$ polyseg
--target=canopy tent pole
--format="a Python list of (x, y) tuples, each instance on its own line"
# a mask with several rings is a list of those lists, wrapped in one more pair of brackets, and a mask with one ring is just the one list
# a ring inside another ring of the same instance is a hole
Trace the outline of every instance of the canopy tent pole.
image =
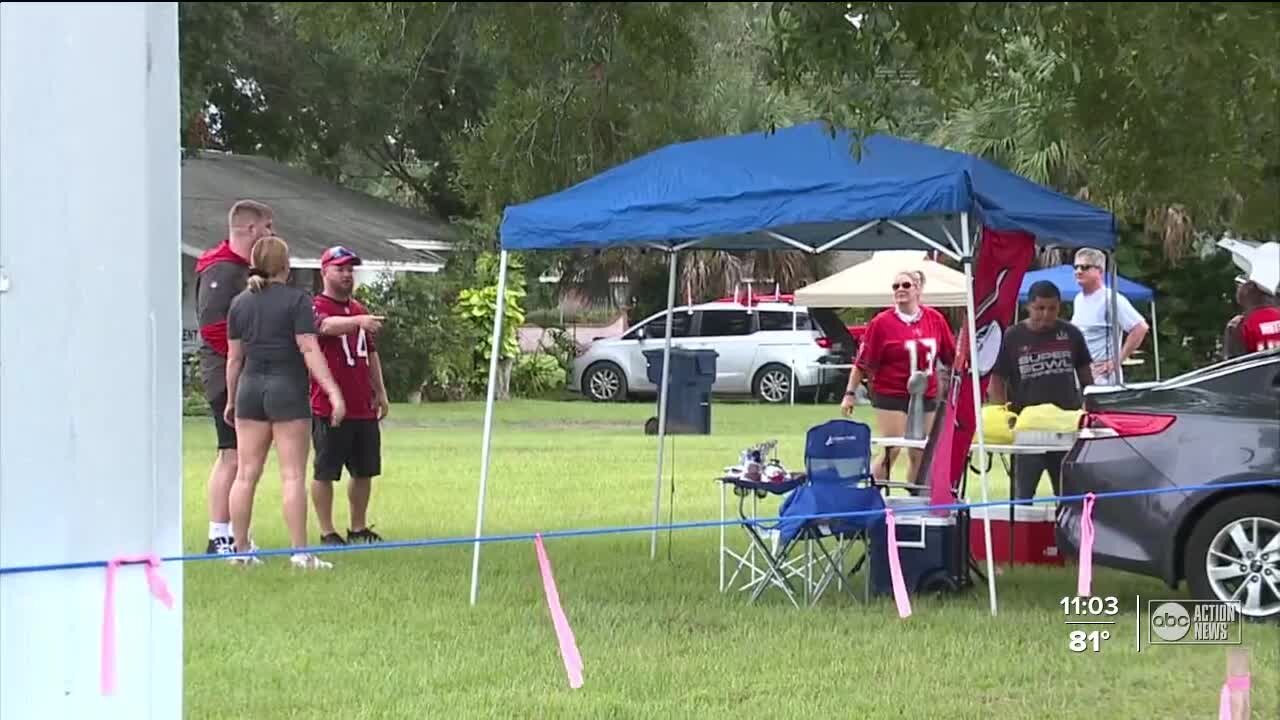
[[(967, 325), (970, 368), (975, 419), (975, 432), (978, 444), (979, 457), (983, 458), (986, 454), (982, 408), (981, 371), (978, 366), (979, 354), (976, 333), (976, 311), (973, 286), (974, 245), (971, 241), (969, 226), (969, 214), (965, 211), (961, 216), (961, 230), (964, 255), (963, 263), (967, 282)], [(997, 615), (997, 598), (995, 584), (995, 571), (991, 527), (991, 513), (987, 512), (983, 519), (990, 609), (993, 616)], [(987, 466), (983, 461), (979, 465), (981, 494), (984, 507), (989, 501), (989, 492)]]
[(1152, 324), (1152, 333), (1155, 368), (1155, 377), (1157, 381), (1161, 381), (1161, 366), (1158, 329), (1156, 300), (1153, 293), (1151, 300)]
[(1126, 384), (1123, 375), (1120, 357), (1122, 331), (1120, 327), (1118, 316), (1118, 301), (1119, 291), (1117, 262), (1114, 253), (1106, 253), (1110, 278), (1109, 288), (1110, 292), (1108, 334), (1112, 366), (1112, 374), (1117, 385), (1123, 388)]
[(470, 602), (473, 607), (477, 602), (480, 542), (483, 526), (485, 500), (490, 461), (490, 451), (498, 362), (501, 349), (501, 336), (505, 305), (505, 296), (508, 262), (508, 250), (501, 250), (496, 305), (494, 316), (489, 373), (482, 441), (482, 461), (479, 493), (478, 498), (470, 598)]
[(667, 294), (666, 330), (663, 357), (663, 369), (660, 387), (659, 408), (657, 468), (654, 493), (653, 528), (651, 532), (651, 559), (656, 558), (658, 534), (657, 526), (660, 519), (660, 506), (666, 430), (667, 426), (667, 409), (669, 389), (670, 360), (677, 270), (677, 249), (669, 249), (669, 276)]
[[(794, 406), (795, 402), (797, 377), (796, 364), (796, 333), (798, 329), (798, 320), (794, 302), (791, 307), (792, 323), (792, 338), (790, 344), (790, 359), (791, 371), (789, 387), (790, 393), (790, 405)], [(820, 390), (816, 389), (815, 394)]]

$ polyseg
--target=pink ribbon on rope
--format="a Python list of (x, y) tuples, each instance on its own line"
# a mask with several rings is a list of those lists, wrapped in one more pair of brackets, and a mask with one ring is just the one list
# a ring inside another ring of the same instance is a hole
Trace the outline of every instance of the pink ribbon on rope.
[(560, 603), (558, 592), (541, 535), (539, 533), (535, 535), (535, 545), (545, 593), (555, 629), (559, 642), (560, 650), (571, 688), (577, 689), (583, 686), (583, 666), (573, 633)]
[(911, 607), (902, 572), (896, 535), (896, 527), (893, 510), (886, 508), (885, 515), (887, 529), (888, 557), (893, 594), (900, 618), (908, 618), (911, 614)]
[(1084, 501), (1081, 522), (1078, 579), (1077, 595), (1081, 597), (1087, 597), (1091, 595), (1091, 589), (1093, 569), (1092, 562), (1093, 558), (1094, 528), (1092, 516), (1095, 495), (1091, 492), (1086, 494)]
[(1230, 695), (1232, 691), (1236, 691), (1241, 692), (1249, 690), (1251, 685), (1251, 676), (1250, 674), (1235, 676), (1229, 676), (1224, 683), (1220, 691), (1219, 720), (1233, 720)]
[(106, 568), (106, 574), (103, 621), (101, 639), (101, 691), (105, 696), (114, 694), (116, 685), (115, 584), (117, 570), (121, 565), (145, 563), (145, 572), (151, 594), (169, 609), (173, 608), (173, 599), (162, 576), (159, 572), (160, 560), (155, 554), (134, 556), (121, 556), (108, 561)]

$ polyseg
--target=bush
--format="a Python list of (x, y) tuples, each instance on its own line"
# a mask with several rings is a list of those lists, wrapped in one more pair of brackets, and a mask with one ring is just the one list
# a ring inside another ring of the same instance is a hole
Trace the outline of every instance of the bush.
[(459, 320), (451, 310), (459, 289), (449, 276), (406, 273), (389, 279), (359, 287), (357, 297), (373, 314), (384, 315), (386, 319), (376, 341), (389, 398), (393, 401), (411, 400), (424, 393), (451, 398), (464, 397), (468, 391), (468, 379), (472, 372), (471, 352), (480, 342), (467, 325)]
[(184, 416), (207, 416), (211, 410), (204, 395), (203, 385), (200, 374), (200, 364), (198, 351), (183, 354), (183, 400), (182, 411)]
[(564, 388), (566, 381), (566, 374), (558, 359), (546, 352), (520, 354), (516, 359), (511, 373), (510, 390), (512, 395), (522, 397), (540, 397)]

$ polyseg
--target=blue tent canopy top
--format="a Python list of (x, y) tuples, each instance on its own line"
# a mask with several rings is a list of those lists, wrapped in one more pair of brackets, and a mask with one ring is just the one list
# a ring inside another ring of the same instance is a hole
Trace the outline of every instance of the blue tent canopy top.
[[(1022, 282), (1019, 300), (1025, 302), (1028, 298), (1030, 286), (1035, 282), (1046, 280), (1058, 287), (1064, 302), (1072, 302), (1080, 291), (1074, 276), (1074, 268), (1070, 265), (1061, 265), (1026, 273)], [(1132, 302), (1149, 302), (1155, 297), (1152, 289), (1135, 281), (1116, 275), (1116, 287), (1122, 295)]]
[(920, 235), (960, 240), (960, 213), (971, 212), (970, 230), (982, 224), (997, 230), (1020, 230), (1034, 234), (1039, 244), (1114, 249), (1117, 223), (1111, 213), (1044, 187), (975, 156), (882, 135), (865, 138), (860, 159), (854, 156), (854, 136), (848, 131), (831, 132), (824, 123), (812, 122), (768, 133), (763, 132), (697, 140), (666, 146), (613, 168), (565, 190), (506, 209), (499, 233), (503, 250), (567, 249), (659, 244), (666, 248), (696, 240), (697, 247), (730, 250), (785, 249), (799, 245), (814, 251), (868, 223), (875, 224), (835, 250), (912, 249), (921, 247)]

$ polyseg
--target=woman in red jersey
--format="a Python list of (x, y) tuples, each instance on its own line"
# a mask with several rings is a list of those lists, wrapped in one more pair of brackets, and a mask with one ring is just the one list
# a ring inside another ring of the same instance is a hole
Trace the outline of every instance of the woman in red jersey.
[[(852, 414), (856, 398), (855, 391), (865, 378), (869, 378), (871, 403), (875, 409), (878, 434), (883, 437), (901, 437), (905, 434), (909, 401), (908, 381), (914, 371), (926, 372), (928, 381), (925, 393), (925, 428), (931, 427), (939, 393), (945, 392), (947, 384), (946, 368), (953, 366), (956, 352), (954, 337), (945, 317), (938, 311), (921, 303), (924, 276), (918, 272), (901, 272), (895, 276), (892, 287), (895, 306), (880, 313), (869, 323), (852, 370), (842, 406), (842, 413), (847, 417)], [(899, 448), (887, 448), (882, 463), (873, 469), (874, 475), (880, 480), (888, 479)], [(912, 449), (909, 453), (909, 481), (914, 483), (923, 451)]]

